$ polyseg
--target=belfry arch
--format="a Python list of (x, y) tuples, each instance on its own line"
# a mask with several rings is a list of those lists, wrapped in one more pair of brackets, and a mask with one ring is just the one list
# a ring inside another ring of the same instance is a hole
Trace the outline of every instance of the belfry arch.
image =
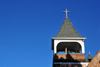
[[(54, 38), (54, 43), (53, 43), (53, 46), (54, 46), (54, 53), (57, 53), (58, 51), (65, 51), (64, 48), (66, 48), (69, 49), (70, 48), (70, 50), (77, 53), (81, 53), (79, 51), (82, 50), (82, 53), (85, 53), (85, 48), (84, 48), (84, 40), (79, 38), (71, 38), (71, 39), (66, 38), (66, 39), (56, 39), (56, 38)], [(60, 44), (61, 46), (60, 48), (57, 48), (58, 45)], [(69, 48), (67, 48), (68, 46)], [(73, 48), (73, 50), (71, 48)], [(78, 47), (78, 48), (75, 48)], [(62, 48), (62, 49), (59, 49)], [(75, 45), (77, 45), (75, 46)], [(62, 45), (61, 44), (62, 44)], [(69, 46), (68, 45), (69, 45)], [(69, 46), (70, 46), (70, 47)], [(73, 47), (74, 47), (74, 48)], [(78, 50), (77, 49), (78, 49)]]
[(70, 53), (75, 52), (76, 53), (80, 53), (80, 52), (82, 49), (81, 43), (80, 45), (78, 42), (60, 42), (59, 44), (58, 42), (56, 49), (57, 47), (57, 53), (62, 51), (66, 53)]

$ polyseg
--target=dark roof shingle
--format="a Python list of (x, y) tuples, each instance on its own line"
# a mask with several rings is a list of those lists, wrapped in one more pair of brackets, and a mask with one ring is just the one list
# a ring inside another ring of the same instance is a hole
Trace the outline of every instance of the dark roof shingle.
[(61, 27), (59, 32), (58, 33), (56, 37), (83, 37), (80, 35), (79, 34), (74, 27), (68, 18), (65, 18), (65, 19)]

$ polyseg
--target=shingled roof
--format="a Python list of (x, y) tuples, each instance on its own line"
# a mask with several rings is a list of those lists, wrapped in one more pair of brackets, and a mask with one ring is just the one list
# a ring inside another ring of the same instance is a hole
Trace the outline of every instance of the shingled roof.
[(83, 37), (80, 35), (79, 34), (74, 27), (68, 18), (65, 18), (65, 19), (61, 27), (59, 32), (58, 33), (56, 37)]
[(88, 59), (93, 59), (93, 58), (90, 53), (87, 58)]

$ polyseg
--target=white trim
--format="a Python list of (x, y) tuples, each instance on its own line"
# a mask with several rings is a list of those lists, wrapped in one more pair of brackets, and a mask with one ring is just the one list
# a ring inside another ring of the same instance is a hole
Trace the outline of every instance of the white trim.
[(88, 62), (55, 62), (52, 64), (86, 64), (86, 66), (90, 63)]
[[(86, 54), (84, 53), (66, 53), (69, 54)], [(57, 53), (58, 55), (61, 54), (65, 54), (63, 53)]]
[(54, 64), (88, 64), (88, 62), (54, 62)]
[(67, 48), (65, 48), (65, 54), (67, 54)]
[(54, 53), (57, 53), (57, 47), (58, 43), (63, 42), (77, 42), (81, 45), (82, 49), (82, 53), (86, 53), (85, 52), (84, 42), (81, 40), (54, 40)]
[(85, 41), (86, 37), (52, 37), (52, 39), (59, 39), (57, 40), (62, 39), (79, 39), (77, 40), (81, 39), (84, 39)]

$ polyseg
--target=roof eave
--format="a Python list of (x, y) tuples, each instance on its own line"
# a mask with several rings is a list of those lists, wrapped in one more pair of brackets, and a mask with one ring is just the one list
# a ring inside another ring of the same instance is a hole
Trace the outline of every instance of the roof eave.
[(85, 40), (87, 38), (85, 37), (52, 37), (52, 39), (57, 40), (65, 40), (66, 38), (66, 40), (70, 39), (71, 40), (75, 39), (76, 41), (76, 39), (79, 40)]

